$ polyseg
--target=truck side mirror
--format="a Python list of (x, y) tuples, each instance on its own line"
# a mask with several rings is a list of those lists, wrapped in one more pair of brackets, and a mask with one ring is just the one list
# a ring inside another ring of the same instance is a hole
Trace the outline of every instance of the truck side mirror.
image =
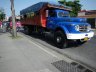
[(46, 17), (48, 17), (49, 10), (46, 10)]

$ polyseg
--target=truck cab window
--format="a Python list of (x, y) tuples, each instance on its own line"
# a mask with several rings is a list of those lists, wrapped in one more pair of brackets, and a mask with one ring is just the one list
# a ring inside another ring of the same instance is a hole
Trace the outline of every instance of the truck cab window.
[(56, 17), (56, 12), (53, 10), (49, 10), (49, 17)]
[(69, 12), (63, 11), (65, 12), (58, 12), (58, 16), (61, 17), (69, 17)]

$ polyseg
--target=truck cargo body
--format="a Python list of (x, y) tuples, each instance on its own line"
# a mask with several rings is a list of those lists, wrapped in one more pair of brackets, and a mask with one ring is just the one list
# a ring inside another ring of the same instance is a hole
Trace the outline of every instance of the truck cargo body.
[[(22, 25), (37, 25), (37, 26), (46, 27), (46, 11), (45, 10), (47, 6), (46, 6), (46, 4), (43, 3), (39, 3), (32, 6), (31, 7), (29, 7), (21, 11), (21, 23), (22, 23)], [(29, 12), (27, 13), (28, 9), (31, 9), (32, 11), (29, 10)], [(23, 18), (22, 15), (23, 15)], [(45, 5), (45, 6), (44, 5)], [(35, 7), (35, 8), (34, 8)], [(24, 13), (25, 12), (25, 13)]]

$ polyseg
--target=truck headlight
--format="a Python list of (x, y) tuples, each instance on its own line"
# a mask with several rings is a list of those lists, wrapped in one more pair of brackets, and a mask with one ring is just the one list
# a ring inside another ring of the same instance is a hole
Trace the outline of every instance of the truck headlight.
[(75, 28), (76, 31), (79, 31), (79, 25), (76, 25)]

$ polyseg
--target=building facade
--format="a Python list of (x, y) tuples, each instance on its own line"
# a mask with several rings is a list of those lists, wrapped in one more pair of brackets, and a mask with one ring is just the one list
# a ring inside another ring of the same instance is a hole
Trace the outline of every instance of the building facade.
[(85, 18), (86, 18), (88, 23), (90, 23), (92, 28), (96, 28), (96, 10), (92, 10), (86, 11), (87, 10), (83, 10), (78, 13), (78, 17)]

